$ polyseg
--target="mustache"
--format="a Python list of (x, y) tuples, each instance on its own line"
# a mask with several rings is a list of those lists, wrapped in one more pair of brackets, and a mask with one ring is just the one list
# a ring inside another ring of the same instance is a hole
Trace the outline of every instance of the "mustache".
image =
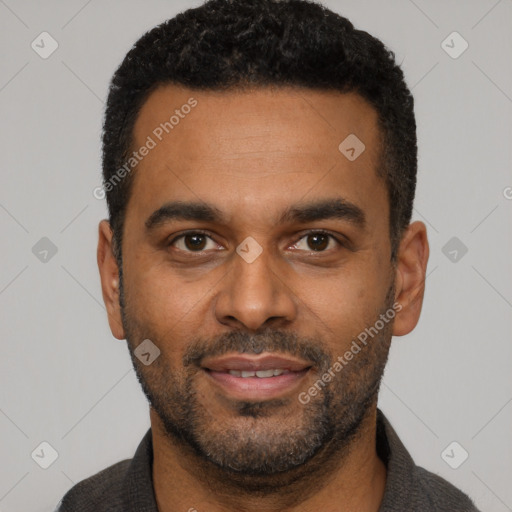
[(210, 340), (200, 339), (190, 344), (182, 358), (183, 366), (200, 366), (203, 359), (222, 355), (230, 352), (252, 354), (258, 355), (264, 352), (278, 353), (282, 355), (289, 355), (297, 357), (320, 369), (329, 368), (331, 363), (331, 357), (323, 348), (318, 338), (311, 338), (299, 337), (296, 333), (267, 329), (257, 334), (251, 334), (245, 331), (232, 331)]

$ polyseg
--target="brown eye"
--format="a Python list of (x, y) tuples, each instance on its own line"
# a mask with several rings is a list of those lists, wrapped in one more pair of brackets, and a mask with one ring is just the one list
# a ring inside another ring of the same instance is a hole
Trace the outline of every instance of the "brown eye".
[(215, 246), (213, 242), (210, 237), (202, 233), (195, 232), (193, 233), (187, 233), (179, 236), (174, 239), (169, 245), (174, 246), (178, 249), (187, 252), (200, 252), (206, 249), (209, 241)]
[(324, 234), (312, 234), (308, 236), (308, 246), (314, 251), (323, 251), (328, 247), (329, 243), (329, 236)]
[(188, 249), (193, 250), (200, 250), (204, 249), (205, 243), (205, 235), (195, 234), (193, 235), (187, 235), (184, 237), (185, 245)]
[(334, 246), (341, 246), (342, 244), (334, 236), (329, 233), (325, 232), (311, 232), (302, 236), (298, 242), (294, 244), (293, 248), (313, 252), (325, 252), (329, 249), (333, 249), (335, 247), (330, 246), (331, 242), (334, 242)]

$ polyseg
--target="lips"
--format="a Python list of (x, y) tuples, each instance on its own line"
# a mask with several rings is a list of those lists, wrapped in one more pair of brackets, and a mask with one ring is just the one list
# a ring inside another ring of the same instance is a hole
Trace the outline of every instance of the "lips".
[[(266, 375), (260, 372), (268, 372), (271, 370), (282, 370), (282, 373), (296, 372), (300, 372), (311, 367), (311, 364), (302, 360), (290, 357), (272, 355), (254, 356), (240, 355), (227, 355), (215, 358), (208, 358), (203, 361), (201, 365), (203, 368), (211, 371), (228, 373), (235, 372), (243, 372), (247, 374), (249, 372), (257, 372), (261, 374), (257, 377), (265, 377)], [(253, 376), (251, 375), (241, 375), (239, 376)]]
[(210, 383), (220, 392), (236, 399), (245, 400), (255, 400), (259, 401), (282, 397), (298, 391), (300, 386), (312, 365), (305, 361), (289, 356), (272, 354), (268, 353), (256, 356), (245, 354), (228, 355), (212, 358), (203, 359), (201, 366)]

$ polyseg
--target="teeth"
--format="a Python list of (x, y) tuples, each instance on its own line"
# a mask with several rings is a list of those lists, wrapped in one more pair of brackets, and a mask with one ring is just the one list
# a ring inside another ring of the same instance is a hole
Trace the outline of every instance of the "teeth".
[(284, 374), (289, 373), (289, 370), (279, 369), (270, 369), (266, 370), (251, 371), (229, 370), (228, 372), (229, 374), (237, 377), (247, 378), (245, 377), (254, 377), (256, 376), (260, 378), (267, 378)]
[(270, 369), (268, 370), (262, 370), (256, 371), (256, 373), (257, 377), (264, 378), (273, 377), (274, 375), (274, 370)]

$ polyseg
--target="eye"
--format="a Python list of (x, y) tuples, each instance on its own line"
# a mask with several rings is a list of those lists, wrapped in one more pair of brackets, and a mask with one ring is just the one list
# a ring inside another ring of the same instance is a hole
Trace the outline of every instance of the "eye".
[[(169, 242), (169, 246), (172, 246), (183, 252), (194, 253), (200, 253), (210, 249), (218, 249), (219, 247), (208, 234), (200, 231), (194, 231), (181, 234), (177, 236)], [(320, 231), (315, 231), (304, 234), (292, 247), (296, 249), (312, 252), (325, 252), (329, 249), (344, 245), (339, 240), (328, 232)], [(208, 246), (209, 241), (211, 245)]]
[[(214, 249), (219, 246), (206, 234), (201, 232), (189, 232), (178, 236), (173, 239), (169, 244), (169, 246), (173, 246), (180, 250), (187, 252), (201, 252), (207, 249)], [(213, 247), (208, 247), (208, 241), (210, 241)]]
[[(329, 248), (333, 248), (331, 243), (332, 241), (339, 246), (342, 245), (334, 236), (326, 232), (320, 231), (310, 232), (306, 234), (295, 244), (292, 247), (304, 250), (307, 250), (315, 252), (325, 252)], [(301, 243), (301, 240), (306, 240), (306, 243)], [(308, 247), (304, 247), (305, 244)]]

